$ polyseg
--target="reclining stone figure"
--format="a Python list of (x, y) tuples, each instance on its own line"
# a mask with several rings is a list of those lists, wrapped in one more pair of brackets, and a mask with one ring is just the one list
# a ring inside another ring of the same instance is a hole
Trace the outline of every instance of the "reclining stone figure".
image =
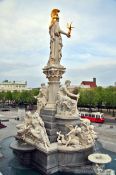
[(27, 114), (26, 112), (26, 117), (23, 123), (16, 126), (18, 130), (17, 135), (20, 141), (20, 139), (21, 139), (25, 142), (33, 145), (37, 147), (40, 147), (40, 145), (47, 149), (50, 146), (50, 142), (44, 126), (44, 122), (43, 122), (41, 117), (40, 117), (38, 112), (36, 112), (33, 114), (32, 115), (29, 111)]

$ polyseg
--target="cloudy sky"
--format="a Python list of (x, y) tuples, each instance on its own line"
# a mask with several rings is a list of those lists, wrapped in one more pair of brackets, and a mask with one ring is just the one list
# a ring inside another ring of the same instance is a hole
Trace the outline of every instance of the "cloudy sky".
[(71, 38), (68, 38), (62, 35), (63, 41), (63, 55), (61, 63), (63, 65), (66, 67), (66, 72), (63, 77), (62, 83), (67, 79), (71, 80), (72, 84), (76, 85), (80, 84), (82, 80), (89, 80), (91, 81), (93, 77), (97, 77), (97, 85), (106, 86), (113, 85), (116, 80), (116, 0), (70, 0), (72, 1), (64, 0), (0, 0), (0, 82), (6, 79), (11, 81), (16, 80), (18, 81), (27, 80), (29, 87), (35, 87), (40, 86), (40, 84), (47, 81), (44, 74), (42, 73), (42, 69), (46, 64), (48, 60), (49, 56), (49, 35), (48, 28), (50, 20), (50, 13), (53, 8), (57, 8), (60, 9), (60, 26), (62, 30), (67, 31), (66, 26), (67, 22), (72, 22), (74, 27)]

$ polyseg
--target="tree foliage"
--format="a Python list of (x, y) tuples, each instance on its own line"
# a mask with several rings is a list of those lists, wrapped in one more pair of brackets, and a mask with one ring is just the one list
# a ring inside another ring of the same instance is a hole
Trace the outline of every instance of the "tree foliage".
[[(88, 89), (80, 88), (74, 90), (74, 92), (75, 94), (80, 93), (80, 97), (78, 102), (78, 106), (85, 107), (89, 107), (90, 111), (91, 109), (91, 107), (97, 107), (98, 109), (99, 110), (103, 108), (104, 107), (108, 109), (113, 109), (113, 112), (116, 107), (116, 87), (113, 87), (111, 86), (106, 88), (100, 87), (92, 88)], [(36, 104), (37, 102), (36, 98), (34, 97), (37, 96), (39, 93), (39, 89), (33, 89), (29, 91), (25, 91), (19, 92), (20, 91), (9, 92), (11, 91), (5, 92), (0, 92), (0, 101), (2, 104), (6, 103), (6, 102), (10, 104), (14, 104), (14, 103), (18, 105), (19, 104)]]
[(78, 106), (87, 107), (91, 108), (92, 107), (97, 107), (98, 109), (98, 110), (103, 108), (104, 107), (108, 109), (115, 109), (116, 107), (116, 87), (109, 87), (105, 88), (101, 87), (97, 87), (95, 88), (88, 89), (80, 88), (79, 90), (80, 94), (80, 98), (78, 104)]
[(33, 89), (29, 91), (25, 91), (19, 92), (20, 91), (9, 92), (11, 91), (5, 92), (0, 92), (0, 101), (2, 104), (7, 103), (19, 105), (20, 104), (24, 105), (22, 104), (28, 104), (26, 105), (31, 104), (36, 104), (37, 100), (36, 100), (35, 96), (37, 96), (39, 92), (39, 89)]

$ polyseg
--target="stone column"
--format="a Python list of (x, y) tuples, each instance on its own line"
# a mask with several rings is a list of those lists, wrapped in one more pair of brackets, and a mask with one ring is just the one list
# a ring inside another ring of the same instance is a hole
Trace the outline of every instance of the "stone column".
[(48, 103), (46, 107), (47, 108), (55, 109), (56, 108), (55, 101), (56, 103), (57, 93), (59, 89), (60, 82), (56, 81), (51, 81), (49, 82), (48, 83), (49, 87), (48, 88), (49, 93), (48, 96)]
[(46, 109), (56, 110), (56, 103), (57, 93), (59, 89), (60, 84), (60, 80), (65, 71), (65, 68), (64, 67), (60, 65), (61, 66), (48, 66), (44, 67), (43, 72), (46, 76), (46, 79), (47, 77), (49, 81), (48, 82), (49, 87), (48, 88), (48, 102), (45, 108)]

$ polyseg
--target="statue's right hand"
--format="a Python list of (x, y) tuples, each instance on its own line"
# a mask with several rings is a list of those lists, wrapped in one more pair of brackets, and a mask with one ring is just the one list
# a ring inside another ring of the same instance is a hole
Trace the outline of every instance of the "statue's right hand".
[(67, 33), (67, 37), (70, 38), (71, 37), (70, 33)]

